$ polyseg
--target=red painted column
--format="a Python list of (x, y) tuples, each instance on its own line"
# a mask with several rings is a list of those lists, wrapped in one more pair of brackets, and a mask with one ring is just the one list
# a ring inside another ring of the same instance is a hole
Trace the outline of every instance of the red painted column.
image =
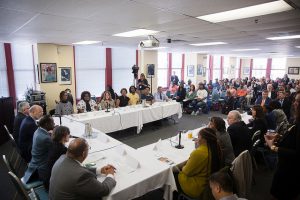
[(105, 76), (105, 85), (109, 85), (112, 86), (112, 53), (111, 48), (106, 48), (106, 61)]
[(221, 72), (220, 77), (221, 81), (223, 78), (223, 74), (224, 68), (223, 70), (224, 66), (224, 56), (221, 56), (220, 69), (220, 74)]
[[(12, 57), (11, 50), (11, 44), (9, 43), (4, 43), (5, 56), (6, 60), (7, 72), (8, 85), (9, 89), (9, 95), (14, 98), (13, 99), (14, 102), (16, 101), (16, 92), (15, 83), (13, 67)], [(14, 108), (16, 104), (14, 103)]]
[(184, 81), (184, 75), (185, 61), (185, 54), (182, 54), (182, 61), (181, 74), (181, 81)]
[(252, 78), (253, 64), (253, 59), (251, 59), (250, 62), (250, 67), (249, 78), (251, 79)]
[(266, 73), (266, 78), (269, 79), (270, 79), (271, 70), (272, 66), (272, 58), (268, 58), (267, 62)]
[(240, 61), (238, 73), (238, 78), (241, 78), (242, 64), (242, 59), (240, 59)]
[(209, 81), (212, 80), (213, 80), (213, 56), (210, 55), (209, 60), (209, 76), (208, 79), (209, 77)]
[(168, 86), (167, 84), (168, 88), (170, 84), (170, 81), (172, 73), (172, 53), (168, 53), (167, 57), (168, 61), (167, 77), (168, 80), (167, 81)]
[(76, 100), (76, 105), (77, 103), (77, 86), (76, 79), (77, 81), (76, 76), (76, 62), (75, 55), (76, 51), (75, 50), (75, 46), (73, 46), (73, 56), (74, 70), (74, 83), (75, 89), (74, 93)]
[(136, 50), (136, 66), (138, 66), (138, 50)]

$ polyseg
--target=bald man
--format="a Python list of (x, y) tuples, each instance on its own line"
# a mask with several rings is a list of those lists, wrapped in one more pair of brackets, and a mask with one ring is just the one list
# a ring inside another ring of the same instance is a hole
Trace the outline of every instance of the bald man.
[(247, 126), (242, 120), (241, 116), (239, 112), (240, 111), (233, 110), (228, 113), (227, 120), (229, 126), (227, 130), (230, 136), (235, 156), (236, 157), (242, 152), (245, 150), (251, 150), (252, 142), (249, 128)]
[[(66, 155), (62, 155), (56, 162), (53, 167), (50, 180), (49, 195), (49, 200), (77, 200), (96, 199), (100, 199), (104, 196), (107, 196), (114, 187), (116, 185), (116, 181), (114, 179), (115, 168), (111, 164), (101, 168), (87, 169), (80, 164), (86, 159), (89, 150), (89, 146), (84, 138), (76, 138), (70, 142)], [(102, 174), (106, 176), (105, 180), (102, 183), (97, 180), (97, 174)]]
[(40, 119), (43, 115), (43, 111), (42, 107), (37, 105), (33, 105), (29, 110), (29, 116), (28, 116), (25, 118), (23, 120), (20, 127), (19, 136), (19, 148), (20, 146), (21, 155), (27, 163), (29, 163), (31, 159), (31, 155), (32, 143), (33, 135), (36, 130), (38, 127), (36, 121), (36, 120)]

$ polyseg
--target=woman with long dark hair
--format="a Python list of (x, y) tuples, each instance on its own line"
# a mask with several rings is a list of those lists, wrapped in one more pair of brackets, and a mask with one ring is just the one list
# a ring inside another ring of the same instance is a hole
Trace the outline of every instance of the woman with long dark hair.
[(251, 135), (252, 135), (257, 131), (261, 131), (260, 140), (260, 144), (264, 145), (264, 135), (267, 131), (267, 123), (264, 111), (262, 106), (260, 105), (254, 105), (251, 110), (252, 112), (252, 114), (253, 120), (248, 123), (247, 126), (252, 128), (250, 130)]
[(178, 186), (181, 191), (187, 195), (192, 198), (199, 198), (203, 193), (208, 185), (208, 177), (213, 173), (219, 170), (223, 166), (223, 162), (222, 153), (214, 130), (210, 128), (205, 128), (200, 130), (198, 134), (198, 138), (195, 143), (196, 148), (190, 155), (190, 157), (187, 162), (179, 173), (178, 176)]
[(300, 194), (300, 181), (299, 183), (300, 177), (300, 121), (300, 92), (297, 92), (295, 99), (293, 104), (295, 112), (295, 120), (294, 125), (287, 130), (287, 132), (280, 137), (278, 133), (274, 134), (266, 133), (265, 138), (266, 142), (270, 149), (278, 154), (278, 161), (276, 169), (274, 174), (271, 188), (271, 192), (272, 196), (279, 200), (286, 200), (297, 199)]

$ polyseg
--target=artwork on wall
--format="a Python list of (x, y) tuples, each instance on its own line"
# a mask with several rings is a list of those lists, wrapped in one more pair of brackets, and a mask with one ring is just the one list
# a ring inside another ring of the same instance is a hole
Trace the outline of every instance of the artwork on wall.
[(187, 76), (190, 77), (194, 77), (194, 65), (188, 65), (187, 68)]
[(300, 67), (288, 67), (288, 74), (295, 75), (299, 75), (299, 69)]
[(153, 64), (147, 64), (147, 78), (154, 77), (155, 73), (155, 65)]
[(203, 67), (203, 76), (206, 77), (206, 69), (207, 68)]
[(243, 70), (243, 74), (245, 75), (249, 75), (250, 73), (250, 67), (244, 67)]
[(60, 71), (59, 75), (60, 73), (59, 83), (63, 85), (70, 85), (71, 83), (71, 67), (62, 67), (60, 68), (59, 69), (59, 73)]
[(57, 82), (57, 67), (56, 63), (40, 63), (40, 69), (41, 79), (41, 83), (48, 83)]
[(197, 75), (203, 75), (203, 65), (202, 64), (198, 64), (197, 67)]

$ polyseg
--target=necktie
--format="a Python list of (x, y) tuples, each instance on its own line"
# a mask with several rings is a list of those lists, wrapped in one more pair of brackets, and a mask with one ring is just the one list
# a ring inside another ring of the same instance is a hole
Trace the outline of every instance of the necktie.
[(264, 98), (261, 103), (262, 108), (263, 107), (265, 103), (265, 102)]
[(160, 92), (160, 98), (162, 101), (162, 96)]

